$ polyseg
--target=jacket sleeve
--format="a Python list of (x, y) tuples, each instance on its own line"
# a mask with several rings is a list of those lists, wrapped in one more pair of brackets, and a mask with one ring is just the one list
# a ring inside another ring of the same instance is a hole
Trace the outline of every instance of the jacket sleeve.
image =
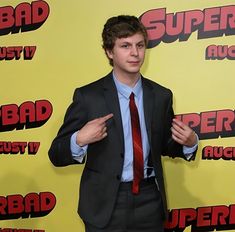
[[(77, 164), (80, 162), (75, 161), (72, 156), (70, 145), (70, 141), (72, 134), (80, 129), (86, 124), (87, 120), (87, 116), (85, 104), (84, 99), (80, 90), (81, 89), (76, 89), (73, 96), (73, 100), (66, 112), (63, 123), (59, 130), (57, 135), (53, 141), (50, 148), (48, 153), (50, 161), (56, 166), (65, 166), (73, 164)], [(83, 160), (82, 164), (85, 161)]]
[(172, 121), (174, 117), (174, 113), (172, 105), (173, 103), (173, 96), (171, 91), (170, 90), (170, 95), (168, 99), (167, 107), (165, 116), (165, 120), (164, 125), (165, 125), (164, 138), (164, 150), (163, 155), (165, 155), (169, 156), (173, 158), (178, 157), (180, 157), (188, 161), (194, 160), (196, 153), (197, 150), (193, 152), (193, 153), (190, 157), (190, 159), (188, 159), (187, 155), (184, 154), (183, 150), (183, 146), (180, 144), (179, 144), (172, 139), (172, 133), (171, 131)]

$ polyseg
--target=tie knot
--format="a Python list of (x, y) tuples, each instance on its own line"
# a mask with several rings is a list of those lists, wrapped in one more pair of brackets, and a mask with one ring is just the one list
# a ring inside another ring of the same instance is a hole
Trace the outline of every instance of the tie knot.
[(133, 92), (131, 93), (129, 98), (131, 99), (129, 100), (134, 100), (134, 93)]

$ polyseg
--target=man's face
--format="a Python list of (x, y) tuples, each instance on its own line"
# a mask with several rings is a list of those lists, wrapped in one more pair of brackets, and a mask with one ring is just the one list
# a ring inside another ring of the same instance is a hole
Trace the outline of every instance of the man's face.
[(125, 38), (116, 39), (115, 44), (112, 50), (107, 52), (108, 57), (113, 60), (113, 67), (116, 72), (120, 74), (135, 74), (139, 73), (141, 67), (144, 61), (145, 54), (145, 50), (146, 48), (143, 35), (139, 33), (137, 33), (132, 36)]

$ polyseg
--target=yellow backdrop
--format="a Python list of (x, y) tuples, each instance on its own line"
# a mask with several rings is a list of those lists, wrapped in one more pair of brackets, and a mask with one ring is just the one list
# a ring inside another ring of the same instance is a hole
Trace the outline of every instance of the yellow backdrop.
[[(174, 108), (176, 114), (185, 119), (185, 115), (195, 116), (196, 121), (191, 120), (201, 139), (196, 161), (188, 163), (179, 159), (163, 158), (169, 209), (191, 209), (189, 225), (184, 231), (191, 231), (193, 223), (200, 227), (225, 225), (224, 231), (235, 231), (235, 213), (232, 206), (235, 202), (235, 186), (233, 182), (235, 153), (234, 143), (235, 129), (234, 109), (235, 105), (234, 76), (234, 58), (235, 10), (233, 0), (195, 1), (148, 0), (90, 1), (56, 1), (0, 0), (0, 71), (1, 75), (0, 122), (0, 168), (1, 172), (0, 205), (0, 232), (4, 228), (27, 229), (51, 232), (60, 231), (84, 231), (83, 224), (77, 213), (79, 182), (83, 167), (79, 165), (62, 168), (54, 168), (47, 157), (48, 149), (62, 122), (66, 109), (71, 100), (74, 89), (95, 80), (109, 72), (110, 68), (101, 46), (101, 32), (106, 19), (114, 15), (123, 14), (133, 14), (144, 19), (148, 11), (164, 8), (169, 20), (172, 14), (184, 16), (182, 23), (189, 23), (189, 18), (193, 15), (197, 21), (191, 21), (193, 26), (189, 38), (180, 41), (169, 32), (158, 45), (148, 49), (145, 64), (142, 70), (143, 75), (171, 89), (174, 93)], [(229, 154), (216, 156), (215, 152), (208, 152), (208, 147), (230, 148)], [(222, 206), (226, 209), (232, 209), (217, 220), (214, 212), (217, 206)], [(197, 37), (202, 27), (211, 32), (203, 35), (208, 38)], [(203, 213), (199, 213), (202, 207), (212, 207)], [(182, 217), (177, 219), (181, 226), (185, 223)], [(222, 118), (218, 116), (218, 112), (227, 110), (224, 114)], [(211, 158), (205, 158), (209, 153)]]

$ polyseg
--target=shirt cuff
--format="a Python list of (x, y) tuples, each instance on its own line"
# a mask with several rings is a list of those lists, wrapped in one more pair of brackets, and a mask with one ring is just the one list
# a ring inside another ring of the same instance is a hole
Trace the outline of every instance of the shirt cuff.
[(79, 132), (75, 132), (71, 137), (70, 142), (70, 147), (73, 159), (81, 163), (86, 154), (88, 146), (89, 145), (82, 146), (82, 147), (77, 144), (76, 141), (77, 133)]
[(197, 142), (196, 143), (193, 147), (183, 146), (183, 152), (187, 160), (191, 160), (190, 159), (193, 155), (193, 154), (196, 150), (198, 146), (198, 143), (199, 139), (197, 134), (195, 134), (197, 138)]

